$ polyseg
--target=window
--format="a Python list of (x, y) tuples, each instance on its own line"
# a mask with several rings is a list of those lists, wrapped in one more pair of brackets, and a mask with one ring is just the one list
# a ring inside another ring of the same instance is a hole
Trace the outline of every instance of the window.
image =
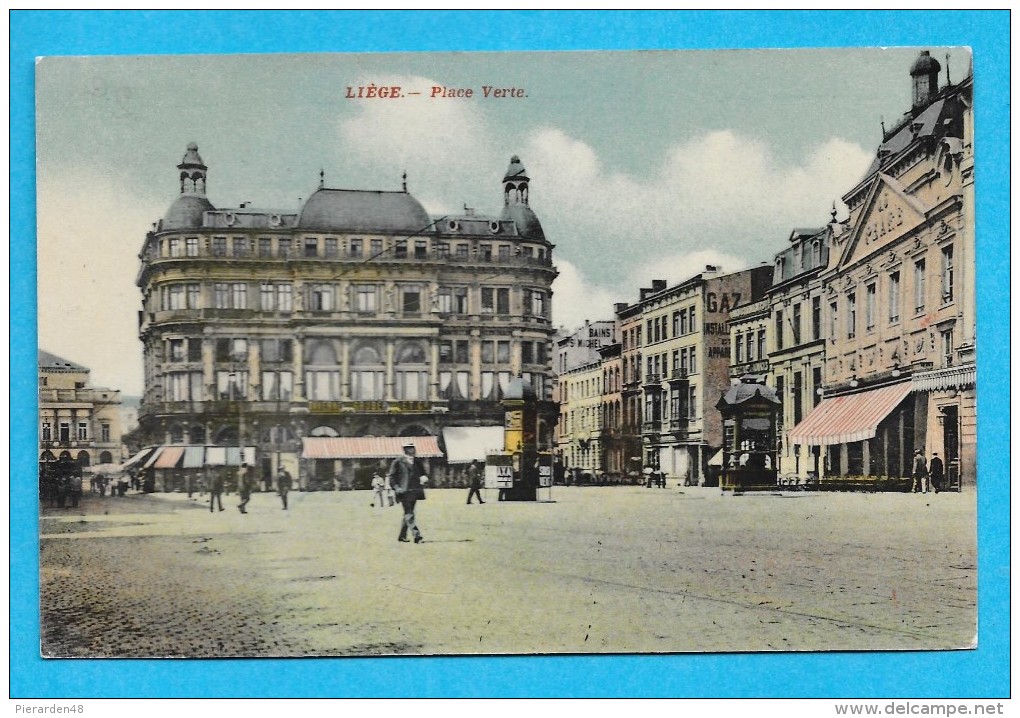
[(394, 248), (394, 254), (395, 258), (399, 259), (403, 259), (407, 258), (407, 253), (408, 249), (407, 244), (407, 240), (396, 240)]
[(186, 301), (186, 309), (196, 309), (200, 308), (200, 285), (196, 283), (190, 283), (185, 285)]
[(320, 284), (311, 286), (309, 293), (309, 309), (312, 311), (332, 311), (334, 308), (334, 286), (327, 284)]
[(487, 262), (491, 262), (492, 258), (492, 249), (491, 245), (487, 244), (483, 244), (479, 246), (479, 251), (480, 257), (483, 261)]
[(225, 338), (221, 337), (216, 340), (216, 361), (221, 362), (243, 362), (247, 361), (248, 351), (247, 340), (243, 338)]
[(289, 339), (273, 339), (262, 339), (260, 343), (260, 355), (261, 361), (265, 363), (288, 362), (292, 361), (292, 341)]
[(498, 249), (498, 257), (500, 261), (506, 261), (510, 259), (510, 245), (500, 245)]
[(413, 401), (421, 401), (427, 399), (427, 372), (420, 370), (400, 370), (395, 372), (395, 391), (398, 400)]
[(70, 442), (70, 424), (67, 422), (61, 422), (59, 425), (59, 442), (66, 443)]
[(420, 314), (421, 310), (421, 290), (417, 287), (407, 287), (402, 290), (402, 312), (405, 314)]
[(856, 333), (856, 294), (854, 293), (848, 294), (847, 321), (847, 338), (854, 338)]
[(100, 434), (102, 443), (111, 443), (111, 431), (109, 423), (102, 423), (100, 426)]
[(481, 345), (481, 362), (485, 364), (490, 364), (495, 362), (495, 341), (484, 341)]
[(377, 287), (363, 285), (356, 287), (356, 308), (358, 312), (367, 313), (374, 313), (377, 309)]
[(680, 311), (680, 334), (688, 334), (688, 314), (686, 309)]
[(178, 310), (186, 308), (185, 286), (180, 284), (175, 284), (164, 288), (162, 295), (163, 301), (162, 309), (167, 310)]
[(259, 250), (259, 256), (264, 258), (272, 256), (272, 240), (267, 237), (263, 237), (258, 240)]
[(197, 257), (199, 253), (199, 241), (198, 237), (188, 237), (186, 240), (186, 256), (191, 257)]
[(286, 258), (290, 257), (291, 253), (292, 242), (290, 238), (280, 238), (278, 241), (278, 253), (280, 257)]
[(436, 254), (438, 258), (443, 259), (448, 259), (450, 255), (450, 247), (449, 243), (444, 242), (436, 244)]
[(784, 345), (783, 314), (781, 310), (777, 310), (775, 314), (775, 344), (777, 350), (782, 350)]
[(822, 398), (822, 371), (821, 367), (814, 367), (812, 370), (812, 386), (813, 406), (817, 406), (820, 402)]
[(179, 257), (183, 256), (183, 241), (179, 238), (173, 238), (169, 240), (169, 251), (170, 257)]
[(899, 322), (900, 302), (900, 272), (894, 272), (890, 274), (889, 291), (889, 323), (891, 324)]
[(797, 302), (793, 307), (792, 318), (792, 324), (793, 344), (798, 346), (801, 342), (801, 325), (802, 321), (801, 310), (801, 303)]
[(681, 372), (680, 354), (681, 354), (680, 350), (674, 350), (672, 353), (672, 370), (674, 374)]
[(821, 297), (812, 297), (812, 307), (811, 311), (812, 315), (812, 340), (817, 340), (822, 338), (822, 324), (821, 301)]
[(41, 435), (41, 441), (52, 441), (52, 427), (49, 422), (45, 422), (42, 424)]
[(672, 332), (674, 336), (678, 336), (682, 333), (680, 327), (680, 320), (681, 314), (678, 310), (672, 313)]
[(542, 317), (546, 317), (545, 300), (545, 296), (543, 292), (536, 290), (531, 291), (531, 305), (530, 309), (533, 316)]
[(469, 253), (469, 248), (467, 244), (458, 244), (455, 251), (456, 253), (456, 258), (459, 260), (467, 260)]
[(830, 303), (830, 337), (833, 341), (836, 339), (838, 332), (838, 306), (836, 301)]
[(481, 290), (481, 309), (482, 313), (492, 314), (495, 310), (495, 291), (493, 288), (483, 287)]
[(795, 372), (793, 376), (793, 398), (792, 396), (794, 414), (793, 423), (795, 426), (801, 422), (803, 414), (802, 409), (803, 388), (802, 383), (802, 372)]
[(77, 441), (84, 441), (88, 439), (88, 426), (87, 422), (79, 421), (77, 424)]
[(692, 306), (689, 309), (689, 315), (688, 319), (689, 325), (689, 331), (693, 332), (697, 331), (696, 320), (696, 308)]
[(326, 258), (336, 258), (338, 255), (338, 244), (336, 238), (326, 238), (324, 241), (324, 253)]
[[(305, 375), (306, 395), (309, 400), (318, 401), (330, 401), (339, 399), (339, 372), (334, 370), (306, 370)], [(355, 371), (352, 375), (352, 394), (355, 385), (359, 380), (359, 372)], [(375, 397), (360, 397), (354, 394), (355, 398), (377, 398)]]
[(172, 401), (201, 401), (203, 394), (203, 379), (202, 372), (175, 372), (167, 375), (167, 400)]
[(171, 362), (183, 362), (185, 359), (185, 339), (171, 339), (168, 341), (169, 349), (169, 358)]
[(249, 253), (249, 240), (245, 237), (235, 237), (232, 244), (233, 248), (233, 257), (246, 257)]
[(510, 341), (498, 341), (497, 344), (497, 358), (496, 356), (497, 363), (504, 364), (510, 364)]
[(292, 372), (288, 371), (262, 371), (261, 396), (262, 400), (271, 401), (288, 401), (292, 398), (293, 376)]
[(218, 257), (225, 257), (227, 253), (226, 250), (226, 245), (227, 241), (226, 237), (213, 237), (212, 244), (213, 256)]
[(439, 362), (444, 364), (453, 362), (453, 344), (449, 341), (444, 341), (439, 343)]
[(757, 354), (760, 359), (764, 359), (767, 357), (766, 336), (766, 330), (761, 328), (758, 332), (758, 337), (757, 341), (758, 345), (758, 349)]
[(953, 302), (954, 294), (953, 251), (952, 245), (942, 248), (941, 297), (943, 303)]
[(693, 346), (689, 348), (689, 352), (688, 371), (692, 374), (697, 373), (697, 360), (696, 347)]
[(318, 254), (318, 242), (317, 238), (305, 238), (303, 245), (303, 256), (307, 258), (315, 258)]
[(247, 397), (248, 387), (248, 371), (217, 371), (216, 375), (217, 381), (217, 395), (220, 400), (230, 400), (235, 401), (242, 400)]
[(370, 248), (369, 252), (370, 256), (374, 258), (382, 254), (383, 250), (383, 243), (382, 239), (371, 239), (370, 242)]
[(535, 341), (535, 359), (536, 363), (541, 364), (545, 364), (547, 360), (546, 357), (546, 344), (541, 341)]
[(414, 254), (416, 259), (425, 259), (427, 254), (427, 243), (423, 240), (416, 240), (415, 245), (415, 250)]
[(744, 338), (742, 335), (738, 334), (735, 339), (735, 359), (736, 363), (742, 363), (744, 360)]
[(875, 283), (871, 283), (866, 286), (866, 301), (865, 308), (866, 330), (870, 332), (874, 330), (875, 322), (875, 306), (877, 293), (876, 292), (877, 288)]
[(218, 309), (225, 309), (230, 307), (230, 298), (229, 285), (226, 283), (216, 283), (214, 286), (214, 306)]
[(925, 260), (921, 259), (914, 263), (914, 295), (915, 313), (922, 313), (925, 308), (925, 281), (926, 273)]
[(362, 255), (362, 250), (363, 244), (362, 240), (357, 238), (350, 239), (349, 250), (349, 255), (353, 258), (360, 258)]
[(953, 331), (951, 328), (941, 332), (941, 352), (943, 359), (943, 365), (948, 367), (953, 365), (953, 354), (954, 350)]
[(818, 239), (812, 242), (812, 246), (811, 250), (812, 254), (812, 269), (821, 265), (821, 243)]
[(231, 286), (231, 296), (232, 308), (237, 309), (247, 309), (247, 304), (246, 298), (247, 292), (247, 285), (243, 283), (233, 283)]
[(456, 363), (465, 364), (469, 362), (469, 343), (465, 340), (457, 340), (455, 343), (455, 359)]
[(752, 363), (755, 359), (754, 348), (754, 331), (748, 331), (746, 335), (746, 341), (747, 361)]
[(187, 341), (187, 360), (190, 362), (197, 362), (202, 361), (202, 340), (199, 338), (189, 338)]
[(688, 418), (691, 420), (697, 420), (697, 390), (695, 385), (690, 385), (688, 389)]

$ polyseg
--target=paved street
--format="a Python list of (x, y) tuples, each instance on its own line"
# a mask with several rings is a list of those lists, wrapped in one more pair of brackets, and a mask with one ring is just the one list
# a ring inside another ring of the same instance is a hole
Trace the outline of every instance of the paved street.
[(225, 497), (226, 512), (210, 513), (207, 505), (181, 494), (129, 495), (122, 498), (87, 497), (82, 509), (44, 509), (41, 518), (42, 647), (47, 656), (270, 656), (483, 653), (562, 653), (931, 649), (967, 647), (974, 639), (976, 627), (975, 497), (973, 493), (941, 495), (812, 493), (729, 496), (710, 488), (662, 489), (635, 487), (554, 488), (551, 503), (498, 503), (490, 490), (485, 505), (464, 506), (467, 490), (432, 490), (418, 512), (426, 544), (397, 543), (399, 508), (371, 508), (369, 492), (293, 493), (288, 512), (272, 494), (254, 494), (247, 516), (236, 510), (237, 496)]

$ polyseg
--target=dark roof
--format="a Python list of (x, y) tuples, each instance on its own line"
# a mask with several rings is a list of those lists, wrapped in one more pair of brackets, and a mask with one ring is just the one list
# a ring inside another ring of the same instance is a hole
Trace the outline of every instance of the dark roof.
[(741, 383), (731, 386), (717, 404), (717, 409), (726, 406), (731, 407), (757, 399), (779, 406), (780, 402), (773, 389), (749, 375), (742, 378)]
[(77, 371), (90, 372), (88, 368), (69, 361), (63, 358), (40, 349), (38, 352), (38, 363), (40, 369), (45, 369), (71, 371)]
[[(879, 146), (877, 155), (864, 177), (869, 177), (879, 169), (885, 162), (887, 157), (895, 157), (919, 137), (937, 136), (942, 119), (946, 113), (947, 105), (945, 97), (934, 102), (919, 113), (916, 117), (905, 122), (899, 127)], [(916, 132), (911, 128), (917, 128)]]
[(200, 228), (203, 224), (204, 212), (216, 209), (205, 195), (193, 194), (182, 194), (171, 205), (162, 221), (161, 230)]
[(513, 204), (505, 206), (501, 214), (501, 218), (505, 220), (512, 220), (515, 224), (519, 235), (525, 238), (543, 240), (545, 239), (544, 232), (540, 223), (536, 215), (527, 205), (521, 204)]
[(411, 235), (432, 230), (432, 221), (420, 203), (408, 193), (401, 192), (352, 190), (322, 188), (312, 194), (301, 209), (297, 225), (300, 230), (394, 233)]

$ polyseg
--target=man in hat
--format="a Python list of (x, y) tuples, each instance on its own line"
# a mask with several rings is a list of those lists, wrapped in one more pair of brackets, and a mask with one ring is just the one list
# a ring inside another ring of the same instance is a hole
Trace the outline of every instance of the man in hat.
[(931, 486), (926, 487), (925, 484), (929, 482), (929, 474), (926, 461), (921, 449), (916, 449), (914, 453), (914, 458), (912, 476), (913, 479), (912, 488), (913, 493), (926, 492)]
[(466, 503), (471, 505), (473, 497), (477, 496), (479, 504), (484, 504), (480, 491), (482, 484), (481, 472), (476, 459), (472, 459), (471, 463), (467, 470), (467, 476), (469, 484), (469, 492)]
[(418, 500), (425, 500), (425, 492), (423, 486), (428, 480), (420, 460), (415, 457), (416, 449), (414, 443), (406, 443), (403, 447), (403, 455), (393, 460), (388, 471), (387, 477), (403, 509), (403, 516), (398, 541), (407, 543), (409, 530), (414, 537), (415, 543), (420, 543), (424, 540), (416, 524), (415, 507)]
[(931, 484), (936, 494), (943, 488), (944, 474), (944, 465), (937, 452), (933, 452), (932, 457), (929, 463), (929, 474)]

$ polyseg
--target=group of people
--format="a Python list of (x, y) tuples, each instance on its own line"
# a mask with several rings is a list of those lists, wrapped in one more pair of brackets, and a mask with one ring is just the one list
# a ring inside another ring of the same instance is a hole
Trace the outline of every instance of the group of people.
[[(240, 502), (237, 507), (241, 514), (247, 514), (247, 507), (256, 484), (256, 480), (246, 463), (242, 463), (238, 469), (237, 478), (237, 485)], [(218, 471), (213, 474), (209, 487), (210, 496), (209, 503), (210, 512), (217, 510), (224, 511), (222, 496), (224, 489), (224, 475)], [(291, 475), (284, 467), (280, 467), (276, 477), (277, 493), (281, 499), (283, 511), (288, 509), (288, 495), (293, 486), (293, 480)]]
[(933, 490), (936, 494), (943, 490), (945, 477), (944, 464), (937, 452), (933, 452), (930, 462), (926, 462), (922, 449), (917, 449), (914, 453), (914, 458), (912, 474), (912, 493), (927, 493)]

